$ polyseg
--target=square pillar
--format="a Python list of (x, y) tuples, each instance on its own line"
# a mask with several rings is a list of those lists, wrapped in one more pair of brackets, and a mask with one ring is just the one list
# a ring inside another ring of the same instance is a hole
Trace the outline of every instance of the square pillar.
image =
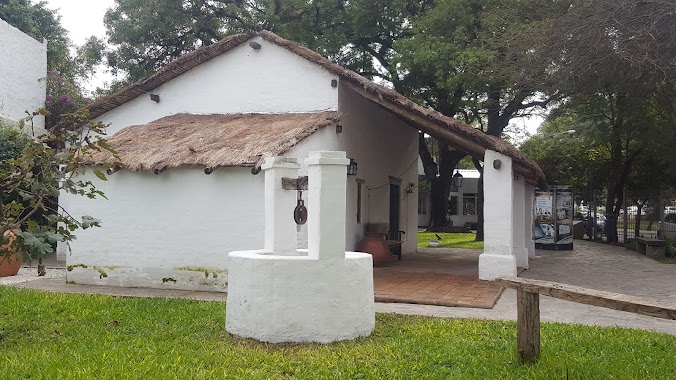
[(535, 243), (533, 239), (534, 217), (534, 194), (535, 188), (531, 185), (526, 183), (524, 195), (525, 199), (525, 204), (524, 204), (526, 212), (525, 214), (526, 218), (525, 239), (525, 245), (528, 252), (528, 257), (531, 259), (535, 257)]
[(296, 239), (296, 226), (293, 215), (297, 200), (297, 191), (282, 189), (282, 177), (297, 178), (300, 166), (297, 159), (292, 157), (268, 157), (261, 167), (265, 172), (265, 215), (264, 248), (278, 255), (298, 255)]
[(516, 276), (517, 272), (516, 261), (513, 253), (514, 231), (513, 201), (514, 195), (512, 161), (510, 157), (491, 150), (486, 150), (484, 158), (484, 231), (485, 235), (484, 252), (479, 258), (479, 278), (483, 280), (492, 280), (501, 276)]
[(335, 151), (316, 151), (310, 153), (305, 162), (308, 168), (308, 256), (321, 259), (332, 258), (338, 258), (344, 260), (345, 255), (346, 217), (346, 201), (347, 167), (349, 163), (345, 152)]
[(513, 200), (512, 204), (513, 208), (513, 253), (515, 257), (517, 267), (528, 268), (528, 251), (526, 245), (526, 231), (529, 227), (526, 222), (526, 218), (527, 208), (525, 202), (526, 185), (525, 180), (521, 175), (514, 174), (513, 189)]

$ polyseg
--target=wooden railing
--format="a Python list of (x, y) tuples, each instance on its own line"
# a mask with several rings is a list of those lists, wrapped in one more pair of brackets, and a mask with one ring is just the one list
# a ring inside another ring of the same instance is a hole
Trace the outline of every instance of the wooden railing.
[(540, 354), (540, 325), (539, 294), (545, 295), (564, 300), (639, 314), (659, 318), (676, 320), (676, 304), (667, 303), (628, 295), (595, 290), (554, 282), (511, 277), (496, 278), (496, 284), (509, 288), (517, 289), (517, 350), (519, 357), (522, 361), (530, 361), (537, 360)]

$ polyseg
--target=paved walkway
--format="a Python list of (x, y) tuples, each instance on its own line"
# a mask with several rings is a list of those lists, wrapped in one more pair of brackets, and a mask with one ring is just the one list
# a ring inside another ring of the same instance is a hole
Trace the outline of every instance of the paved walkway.
[(478, 280), (478, 261), (480, 250), (420, 248), (418, 252), (405, 255), (401, 261), (392, 261), (381, 267), (374, 269), (374, 284), (375, 298), (377, 302), (388, 302), (485, 308), (490, 309), (495, 305), (503, 289), (493, 283)]
[[(575, 240), (575, 250), (566, 252), (536, 251), (536, 258), (531, 261), (529, 269), (520, 274), (521, 277), (554, 281), (596, 289), (628, 294), (676, 303), (676, 264), (662, 264), (623, 248)], [(663, 332), (676, 336), (676, 321), (654, 318), (540, 296), (541, 320), (592, 325), (629, 327)], [(377, 312), (385, 312), (453, 318), (474, 318), (504, 320), (516, 320), (516, 291), (507, 288), (492, 309), (486, 309), (393, 303), (376, 303)], [(46, 278), (20, 284), (16, 286), (62, 292), (91, 293), (146, 297), (181, 297), (205, 300), (224, 300), (224, 294), (200, 292), (74, 285), (65, 283), (63, 278)], [(438, 268), (430, 268), (433, 274), (443, 270)]]
[[(676, 304), (676, 264), (662, 264), (637, 253), (623, 248), (585, 241), (574, 240), (574, 251), (554, 251), (536, 250), (536, 258), (531, 260), (529, 269), (521, 273), (520, 277), (553, 281), (595, 289), (650, 298)], [(567, 301), (556, 299), (546, 296), (540, 296), (541, 321), (546, 321), (606, 326), (617, 326), (657, 331), (666, 333), (676, 336), (676, 321), (655, 318)], [(426, 305), (388, 304), (377, 304), (378, 312), (386, 312), (456, 318), (472, 318), (506, 320), (516, 320), (516, 290), (506, 289), (494, 307), (490, 310), (456, 307), (443, 307)]]

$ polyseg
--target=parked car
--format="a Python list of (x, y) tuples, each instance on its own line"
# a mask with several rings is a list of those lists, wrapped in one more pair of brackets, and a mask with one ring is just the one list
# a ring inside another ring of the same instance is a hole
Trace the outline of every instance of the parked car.
[(596, 227), (597, 231), (601, 232), (605, 231), (606, 218), (605, 215), (599, 214), (597, 214), (596, 217)]
[(676, 213), (671, 213), (669, 214), (665, 214), (664, 221), (659, 223), (658, 232), (658, 237), (662, 239), (676, 239)]

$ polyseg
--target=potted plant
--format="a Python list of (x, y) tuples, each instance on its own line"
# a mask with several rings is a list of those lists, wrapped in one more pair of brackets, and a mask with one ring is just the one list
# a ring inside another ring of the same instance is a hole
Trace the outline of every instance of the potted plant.
[(16, 235), (10, 230), (6, 230), (3, 234), (2, 239), (2, 243), (0, 246), (0, 277), (13, 276), (17, 274), (20, 269), (23, 262), (23, 256), (13, 251), (11, 247)]

